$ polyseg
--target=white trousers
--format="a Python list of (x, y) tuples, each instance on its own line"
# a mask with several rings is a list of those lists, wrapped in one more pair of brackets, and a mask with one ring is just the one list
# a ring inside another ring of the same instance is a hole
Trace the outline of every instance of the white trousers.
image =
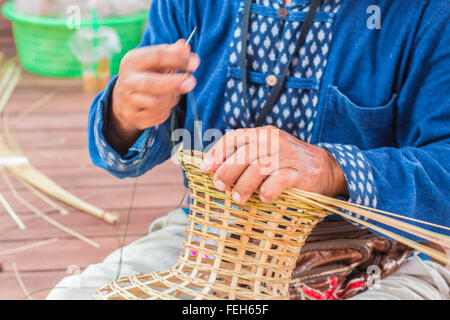
[[(122, 261), (120, 269), (120, 276), (124, 276), (139, 273), (147, 273), (166, 270), (175, 264), (182, 251), (182, 243), (186, 226), (188, 220), (185, 213), (180, 209), (171, 212), (167, 215), (156, 220), (151, 224), (148, 235), (124, 247), (122, 251)], [(412, 257), (405, 262), (400, 269), (393, 274), (380, 281), (378, 285), (367, 291), (352, 298), (361, 300), (402, 299), (412, 299), (429, 300), (450, 299), (450, 271), (435, 263), (428, 261), (423, 261), (417, 257)], [(112, 253), (101, 263), (90, 265), (80, 275), (74, 275), (64, 278), (50, 293), (46, 299), (53, 300), (88, 300), (93, 298), (93, 292), (117, 277), (119, 270), (120, 248)]]

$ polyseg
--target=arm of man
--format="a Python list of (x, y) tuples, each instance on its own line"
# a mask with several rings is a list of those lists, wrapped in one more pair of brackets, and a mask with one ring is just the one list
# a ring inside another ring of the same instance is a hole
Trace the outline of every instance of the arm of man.
[[(154, 0), (149, 15), (149, 22), (140, 45), (137, 49), (130, 51), (122, 60), (119, 75), (112, 78), (107, 88), (96, 97), (90, 109), (88, 134), (90, 155), (94, 163), (120, 178), (139, 175), (144, 173), (171, 156), (171, 149), (169, 123), (168, 119), (173, 108), (177, 108), (177, 126), (183, 123), (183, 107), (180, 103), (181, 96), (195, 88), (196, 80), (191, 74), (198, 66), (200, 62), (198, 56), (190, 51), (190, 47), (185, 45), (185, 41), (180, 39), (189, 33), (183, 7), (185, 5), (176, 1)], [(186, 73), (176, 73), (179, 70)]]

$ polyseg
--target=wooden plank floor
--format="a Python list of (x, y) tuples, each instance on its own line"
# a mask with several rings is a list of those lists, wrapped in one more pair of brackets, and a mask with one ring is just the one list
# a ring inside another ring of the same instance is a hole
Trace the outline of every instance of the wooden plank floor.
[[(53, 287), (63, 277), (67, 275), (68, 266), (76, 265), (83, 269), (90, 264), (99, 262), (113, 250), (119, 248), (130, 203), (131, 193), (134, 180), (130, 179), (121, 180), (92, 165), (88, 155), (86, 131), (88, 109), (94, 95), (82, 92), (79, 80), (57, 80), (25, 74), (18, 88), (13, 95), (9, 105), (13, 117), (18, 117), (27, 107), (47, 94), (53, 94), (51, 101), (33, 112), (16, 123), (17, 138), (26, 155), (35, 166), (69, 191), (95, 205), (120, 215), (120, 222), (114, 226), (109, 225), (98, 219), (70, 208), (70, 214), (65, 216), (53, 211), (16, 181), (14, 183), (23, 197), (32, 201), (35, 206), (45, 211), (54, 219), (99, 243), (101, 248), (95, 248), (62, 232), (36, 216), (14, 199), (3, 180), (0, 180), (0, 191), (7, 199), (26, 225), (27, 229), (23, 231), (18, 228), (3, 208), (0, 208), (0, 252), (48, 239), (58, 238), (58, 240), (44, 246), (14, 254), (0, 255), (3, 264), (3, 270), (0, 274), (0, 299), (21, 299), (25, 296), (13, 272), (13, 263), (17, 265), (24, 284), (29, 292), (44, 290), (33, 295), (34, 299), (44, 299), (49, 291), (44, 289)], [(178, 206), (185, 192), (182, 182), (181, 169), (169, 162), (159, 166), (139, 179), (126, 244), (146, 234), (149, 224), (156, 218)]]

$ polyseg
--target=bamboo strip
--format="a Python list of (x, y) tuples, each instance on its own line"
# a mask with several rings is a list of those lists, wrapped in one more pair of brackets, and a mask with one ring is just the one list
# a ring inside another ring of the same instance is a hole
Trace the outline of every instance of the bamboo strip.
[(450, 248), (450, 237), (409, 224), (402, 221), (397, 220), (374, 213), (367, 210), (362, 210), (361, 208), (355, 207), (350, 204), (342, 204), (339, 208), (331, 197), (330, 199), (326, 200), (320, 200), (324, 203), (329, 204), (337, 208), (347, 210), (372, 220), (377, 221), (386, 225), (408, 233), (429, 241), (439, 244), (444, 247)]
[[(14, 168), (8, 168), (17, 178), (39, 190), (40, 191), (49, 195), (60, 201), (103, 220), (108, 223), (112, 224), (116, 223), (118, 219), (118, 215), (107, 212), (100, 209), (80, 199), (69, 192), (62, 188), (46, 176), (36, 169), (30, 164)], [(0, 84), (0, 112), (1, 114), (8, 101), (20, 78), (21, 69), (16, 66), (16, 59), (10, 59), (0, 70), (0, 74), (6, 74), (7, 76), (2, 77), (2, 81)], [(8, 122), (8, 116), (6, 113), (3, 119), (4, 125), (3, 129), (6, 141), (0, 140), (0, 155), (12, 157), (22, 153), (18, 144), (12, 136), (11, 127)], [(49, 99), (51, 98), (51, 93), (36, 103), (35, 108), (39, 107)], [(3, 86), (7, 88), (4, 91)]]
[(99, 248), (99, 244), (96, 242), (65, 226), (46, 215), (41, 211), (32, 205), (17, 193), (17, 191), (4, 171), (2, 173), (4, 180), (13, 194), (15, 198), (31, 211), (41, 218), (54, 226), (64, 232), (96, 248)]
[(39, 247), (56, 242), (59, 239), (55, 238), (51, 238), (53, 239), (50, 239), (33, 243), (28, 245), (23, 246), (8, 250), (0, 251), (0, 256), (4, 256), (13, 254), (21, 252)]
[(68, 215), (69, 211), (58, 204), (48, 197), (42, 192), (37, 189), (31, 185), (21, 180), (19, 180), (28, 190), (41, 200), (47, 204), (54, 209), (60, 212), (60, 214), (64, 215)]
[[(31, 164), (24, 164), (24, 165), (7, 168), (12, 174), (22, 181), (31, 185), (37, 189), (47, 194), (52, 195), (52, 197), (60, 201), (103, 220), (111, 224), (116, 223), (118, 219), (117, 215), (104, 211), (86, 202), (75, 196), (58, 185), (52, 180), (33, 167)], [(14, 156), (14, 154), (5, 144), (0, 138), (0, 155), (2, 154), (6, 156)]]
[(17, 116), (14, 119), (14, 125), (21, 121), (26, 117), (37, 109), (40, 108), (55, 98), (55, 93), (53, 92), (49, 92), (38, 100), (29, 106), (24, 110)]
[[(11, 78), (13, 78), (13, 74), (19, 69), (16, 64), (17, 60), (17, 59), (13, 58), (8, 60), (5, 63), (0, 66), (0, 80), (1, 78), (0, 85), (0, 92), (3, 94), (10, 83)], [(7, 100), (9, 99), (4, 99)]]
[[(359, 206), (355, 206), (348, 202), (344, 203), (339, 203), (332, 198), (325, 198), (322, 196), (315, 197), (310, 197), (314, 200), (319, 200), (324, 203), (334, 206), (334, 207), (347, 210), (373, 220), (380, 222), (384, 224), (409, 233), (422, 238), (439, 244), (445, 247), (450, 247), (450, 237), (445, 235), (434, 232), (397, 220), (387, 217), (381, 215), (373, 212), (369, 209), (371, 208), (363, 209)], [(301, 192), (297, 192), (297, 197), (302, 197)]]
[(337, 214), (347, 219), (351, 220), (367, 227), (391, 238), (410, 247), (420, 251), (428, 255), (445, 264), (449, 264), (450, 262), (449, 257), (444, 254), (443, 253), (403, 237), (395, 234), (380, 227), (374, 225), (361, 219), (359, 219), (347, 213), (345, 213), (334, 208), (318, 202), (307, 198), (301, 199), (326, 210)]
[[(419, 223), (446, 230), (450, 230), (450, 227), (438, 225), (436, 224), (421, 220), (392, 213), (378, 209), (352, 203), (350, 203), (347, 201), (332, 198), (337, 203), (342, 205), (349, 204), (355, 207), (357, 207), (379, 213), (384, 214), (403, 219)], [(296, 189), (295, 192), (297, 192), (300, 194), (307, 196), (309, 195), (318, 198), (326, 200), (328, 197), (322, 195), (304, 191)]]
[[(0, 113), (2, 112), (6, 105), (11, 95), (18, 83), (20, 79), (20, 75), (21, 75), (20, 69), (16, 70), (12, 70), (11, 73), (10, 79), (4, 78), (2, 78), (6, 81), (8, 81), (5, 86), (7, 86), (6, 87), (3, 92), (3, 88), (1, 88), (2, 96), (1, 94), (0, 101)], [(10, 74), (8, 70), (8, 78)]]
[(0, 202), (7, 212), (18, 226), (21, 230), (25, 230), (26, 228), (26, 227), (22, 221), (9, 204), (2, 194), (0, 192)]
[(26, 298), (29, 300), (33, 300), (29, 292), (25, 286), (23, 281), (21, 277), (17, 266), (15, 262), (12, 263), (14, 273), (19, 284), (19, 285), (24, 293)]

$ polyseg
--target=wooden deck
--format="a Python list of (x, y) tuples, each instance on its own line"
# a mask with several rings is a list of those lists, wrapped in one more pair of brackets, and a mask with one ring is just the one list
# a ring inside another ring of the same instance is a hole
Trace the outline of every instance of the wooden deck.
[[(132, 179), (121, 180), (92, 165), (88, 153), (86, 131), (88, 109), (94, 95), (83, 93), (80, 81), (43, 78), (25, 73), (18, 88), (13, 95), (9, 105), (12, 114), (17, 116), (31, 104), (49, 93), (55, 93), (50, 102), (36, 110), (17, 123), (17, 138), (30, 162), (67, 190), (97, 206), (119, 214), (122, 220), (114, 227), (96, 218), (67, 207), (70, 211), (69, 215), (63, 216), (38, 199), (15, 180), (20, 194), (57, 221), (98, 242), (101, 247), (97, 249), (60, 231), (32, 213), (14, 199), (3, 180), (0, 180), (0, 191), (7, 199), (28, 228), (22, 232), (2, 208), (0, 210), (0, 260), (3, 260), (3, 270), (0, 274), (0, 299), (23, 299), (25, 295), (16, 278), (13, 267), (16, 263), (26, 289), (30, 292), (44, 290), (33, 295), (33, 299), (44, 299), (48, 293), (48, 289), (58, 283), (61, 278), (67, 275), (69, 266), (79, 266), (82, 270), (90, 264), (99, 262), (112, 251), (120, 247), (120, 238), (123, 234), (133, 183)], [(128, 243), (146, 234), (149, 224), (156, 218), (163, 215), (178, 205), (184, 194), (184, 190), (180, 168), (168, 162), (156, 168), (138, 180), (137, 192), (126, 241)], [(47, 245), (13, 254), (2, 255), (1, 252), (53, 238), (59, 239)], [(8, 40), (0, 41), (0, 51)]]

